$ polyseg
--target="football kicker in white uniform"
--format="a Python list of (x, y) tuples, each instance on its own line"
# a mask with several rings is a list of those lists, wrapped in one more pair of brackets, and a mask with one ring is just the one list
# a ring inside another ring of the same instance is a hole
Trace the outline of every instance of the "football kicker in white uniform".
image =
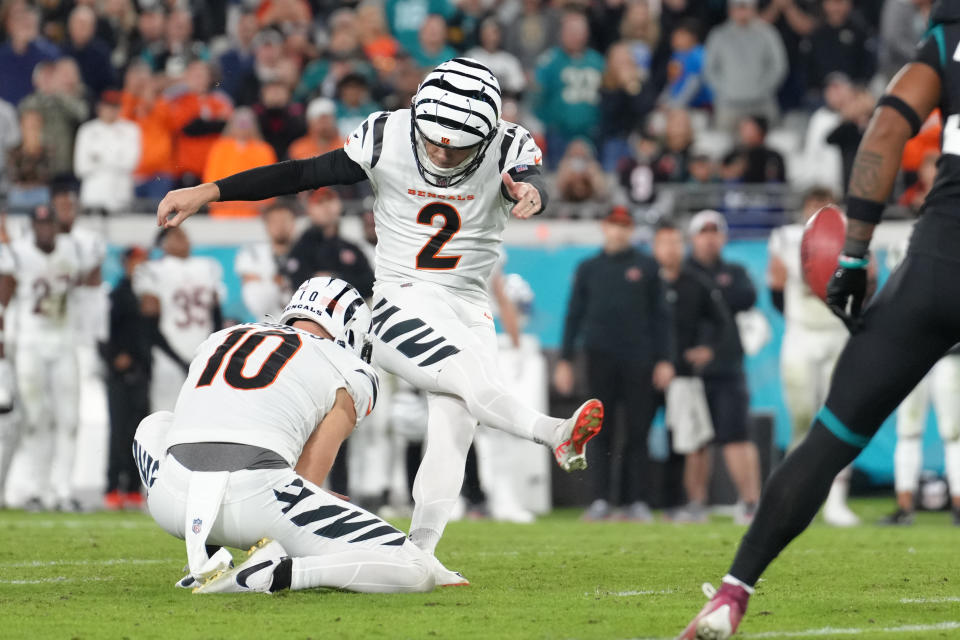
[[(779, 227), (771, 233), (768, 245), (770, 260), (768, 279), (774, 296), (781, 295), (785, 327), (781, 351), (781, 375), (784, 398), (791, 420), (793, 445), (803, 440), (825, 399), (836, 362), (850, 334), (842, 323), (812, 292), (803, 280), (800, 249), (804, 226), (798, 223)], [(823, 509), (824, 521), (834, 526), (854, 526), (860, 519), (846, 506), (851, 470), (847, 468), (837, 476)], [(804, 198), (802, 216), (804, 222), (818, 210), (833, 201), (832, 193), (823, 189), (811, 189)]]
[(150, 396), (152, 410), (172, 410), (181, 386), (186, 376), (185, 365), (190, 362), (195, 349), (221, 324), (219, 301), (222, 296), (222, 267), (213, 259), (190, 255), (190, 243), (184, 231), (178, 229), (164, 232), (160, 239), (164, 253), (160, 259), (148, 261), (139, 266), (132, 277), (134, 290), (141, 300), (141, 307), (145, 316), (158, 322), (154, 336), (153, 363)]
[(32, 233), (0, 250), (0, 308), (6, 308), (3, 318), (4, 325), (11, 315), (17, 328), (13, 354), (16, 384), (23, 407), (24, 420), (21, 446), (32, 475), (27, 507), (74, 509), (72, 486), (78, 407), (78, 374), (75, 344), (75, 330), (72, 291), (78, 284), (83, 265), (76, 245), (68, 235), (59, 234), (53, 213), (44, 205), (33, 211)]
[[(540, 174), (541, 153), (527, 130), (500, 119), (501, 100), (498, 82), (486, 67), (472, 59), (456, 58), (440, 65), (421, 82), (410, 109), (374, 113), (350, 135), (343, 149), (306, 160), (271, 165), (167, 195), (158, 207), (158, 223), (174, 227), (212, 200), (252, 200), (335, 184), (348, 184), (369, 180), (376, 196), (373, 208), (378, 237), (373, 305), (374, 354), (380, 366), (428, 392), (429, 418), (426, 450), (414, 486), (415, 509), (409, 538), (432, 555), (460, 493), (466, 456), (478, 422), (551, 447), (558, 464), (566, 470), (585, 468), (585, 445), (601, 428), (603, 405), (595, 399), (584, 403), (570, 419), (553, 418), (532, 409), (506, 389), (496, 361), (497, 340), (485, 285), (496, 262), (507, 217), (527, 218), (541, 211), (546, 197)], [(435, 564), (440, 584), (464, 584), (463, 578)]]
[[(368, 362), (370, 311), (357, 291), (343, 280), (319, 276), (303, 283), (280, 316), (280, 324), (254, 323), (240, 325), (212, 334), (198, 349), (173, 411), (154, 413), (139, 426), (133, 453), (148, 491), (148, 510), (166, 532), (185, 540), (190, 574), (178, 586), (197, 581), (196, 593), (239, 592), (326, 587), (365, 592), (425, 592), (435, 587), (429, 557), (385, 521), (320, 488), (344, 439), (376, 404), (379, 381)], [(208, 556), (207, 545), (252, 549), (247, 561), (231, 570), (227, 551), (220, 550)]]

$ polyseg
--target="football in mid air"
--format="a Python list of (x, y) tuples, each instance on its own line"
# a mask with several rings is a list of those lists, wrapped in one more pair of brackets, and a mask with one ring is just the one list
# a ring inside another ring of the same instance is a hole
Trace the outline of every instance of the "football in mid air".
[(826, 287), (837, 267), (838, 258), (844, 246), (847, 222), (844, 213), (835, 205), (827, 205), (815, 213), (805, 224), (800, 250), (802, 271), (804, 280), (814, 294), (822, 300), (826, 299)]

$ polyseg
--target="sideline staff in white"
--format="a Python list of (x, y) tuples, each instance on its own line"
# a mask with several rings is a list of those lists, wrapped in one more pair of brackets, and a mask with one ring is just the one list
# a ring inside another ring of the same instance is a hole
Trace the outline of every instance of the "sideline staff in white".
[[(378, 377), (369, 363), (370, 311), (357, 291), (343, 280), (319, 276), (305, 282), (293, 296), (277, 324), (249, 323), (214, 333), (199, 348), (172, 414), (163, 411), (147, 418), (138, 430), (134, 450), (145, 485), (149, 487), (148, 507), (155, 521), (171, 535), (185, 539), (190, 573), (201, 584), (194, 593), (269, 591), (326, 587), (365, 592), (430, 591), (435, 584), (427, 556), (401, 533), (378, 517), (320, 489), (341, 445), (357, 423), (372, 410), (378, 395)], [(228, 570), (229, 554), (219, 551), (208, 558), (206, 544), (252, 549), (247, 562)]]

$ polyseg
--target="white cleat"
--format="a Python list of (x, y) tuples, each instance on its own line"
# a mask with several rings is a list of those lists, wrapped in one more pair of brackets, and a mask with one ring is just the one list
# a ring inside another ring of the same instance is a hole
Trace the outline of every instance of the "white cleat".
[(827, 501), (824, 507), (823, 514), (824, 521), (830, 526), (839, 527), (853, 527), (860, 524), (860, 519), (849, 507), (845, 502), (835, 502)]
[(559, 466), (565, 471), (582, 470), (588, 468), (585, 454), (587, 442), (601, 431), (604, 412), (602, 401), (591, 399), (582, 404), (571, 418), (564, 421), (561, 425), (563, 432), (563, 440), (554, 450), (555, 458)]
[(433, 555), (428, 554), (429, 558), (428, 562), (433, 574), (436, 586), (440, 587), (461, 586), (470, 586), (469, 581), (460, 573), (448, 569)]
[(279, 542), (264, 537), (249, 549), (247, 559), (239, 565), (231, 569), (217, 572), (192, 591), (196, 594), (221, 593), (269, 592), (273, 579), (273, 573), (280, 561), (288, 555)]

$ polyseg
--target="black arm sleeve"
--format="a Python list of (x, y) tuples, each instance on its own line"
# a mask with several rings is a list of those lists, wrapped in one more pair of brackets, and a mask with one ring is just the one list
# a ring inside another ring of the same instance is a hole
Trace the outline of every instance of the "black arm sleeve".
[(159, 316), (148, 316), (145, 320), (151, 336), (151, 342), (186, 371), (189, 367), (189, 363), (185, 362), (173, 349), (164, 336), (159, 327)]
[(771, 289), (770, 292), (773, 305), (781, 315), (784, 313), (785, 307), (785, 299), (784, 290)]
[(220, 190), (220, 201), (253, 201), (315, 189), (326, 186), (354, 184), (368, 178), (361, 166), (348, 157), (344, 149), (338, 149), (322, 155), (304, 160), (290, 160), (244, 171), (222, 179), (215, 182)]
[[(507, 173), (517, 182), (524, 182), (530, 184), (536, 188), (540, 196), (541, 204), (541, 208), (533, 215), (538, 215), (544, 211), (548, 203), (549, 197), (546, 189), (546, 185), (540, 170), (538, 167), (530, 167), (525, 170), (519, 171), (515, 168), (510, 169)], [(505, 185), (501, 184), (501, 193), (507, 200), (514, 201), (514, 200), (507, 191)]]
[(920, 44), (917, 49), (914, 61), (925, 64), (933, 68), (938, 74), (942, 75), (942, 62), (946, 57), (946, 51), (941, 48), (941, 44), (932, 32)]

